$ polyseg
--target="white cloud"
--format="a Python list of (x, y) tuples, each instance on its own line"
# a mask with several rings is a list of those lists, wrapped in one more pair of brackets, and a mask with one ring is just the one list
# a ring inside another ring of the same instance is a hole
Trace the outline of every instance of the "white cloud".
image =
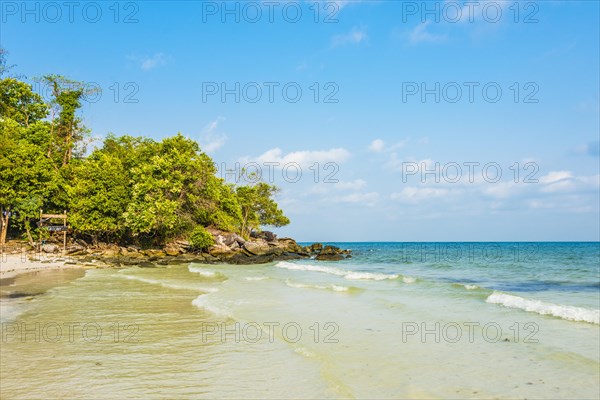
[(390, 146), (386, 146), (385, 142), (381, 139), (376, 139), (372, 141), (368, 147), (369, 150), (377, 153), (394, 151), (399, 149), (405, 147), (410, 140), (411, 139), (407, 138), (401, 141), (394, 144)]
[(576, 148), (576, 152), (580, 154), (585, 154), (594, 157), (600, 157), (600, 142), (598, 141), (593, 141), (586, 144), (580, 146)]
[(348, 182), (341, 181), (339, 182), (334, 184), (335, 189), (346, 190), (358, 190), (364, 188), (366, 185), (366, 181), (365, 181), (361, 179), (356, 179), (356, 180)]
[(383, 140), (379, 139), (376, 139), (372, 141), (368, 148), (369, 148), (370, 151), (377, 152), (381, 152), (384, 150), (385, 146), (385, 144)]
[(366, 40), (368, 37), (365, 29), (360, 28), (353, 28), (350, 32), (342, 34), (336, 35), (332, 38), (331, 43), (333, 47), (336, 47), (344, 45), (353, 44), (359, 44)]
[(324, 195), (330, 193), (334, 191), (356, 191), (362, 189), (366, 186), (367, 182), (361, 179), (357, 179), (352, 181), (341, 181), (333, 183), (324, 182), (320, 182), (313, 187), (308, 193), (315, 194), (319, 194)]
[(417, 25), (409, 34), (409, 40), (412, 44), (427, 43), (437, 43), (442, 42), (447, 40), (447, 35), (443, 34), (435, 34), (427, 31), (428, 26), (430, 25), (431, 21), (427, 21)]
[(370, 192), (368, 193), (355, 193), (340, 197), (335, 200), (338, 202), (349, 203), (353, 203), (365, 205), (370, 207), (375, 206), (379, 198), (379, 194), (376, 192)]
[(282, 167), (286, 164), (296, 163), (302, 168), (307, 168), (317, 163), (324, 164), (329, 162), (336, 163), (340, 163), (344, 162), (350, 158), (351, 154), (350, 152), (343, 148), (334, 148), (329, 150), (307, 151), (297, 151), (284, 154), (280, 148), (275, 148), (267, 151), (256, 158), (245, 157), (241, 160), (244, 162), (255, 161), (259, 163), (278, 163), (277, 167)]
[(390, 199), (398, 201), (405, 203), (410, 203), (415, 204), (419, 202), (448, 195), (449, 191), (448, 189), (438, 188), (422, 188), (412, 186), (404, 188), (402, 191), (395, 193), (391, 194)]
[(211, 153), (219, 149), (225, 144), (227, 137), (224, 133), (217, 133), (219, 123), (225, 120), (225, 118), (219, 116), (216, 119), (205, 126), (202, 131), (202, 137), (200, 141), (200, 145), (202, 150), (207, 153)]
[(148, 56), (140, 58), (140, 66), (142, 70), (147, 71), (151, 70), (160, 66), (164, 66), (167, 62), (167, 58), (165, 54), (161, 53), (157, 53), (152, 56), (148, 57)]

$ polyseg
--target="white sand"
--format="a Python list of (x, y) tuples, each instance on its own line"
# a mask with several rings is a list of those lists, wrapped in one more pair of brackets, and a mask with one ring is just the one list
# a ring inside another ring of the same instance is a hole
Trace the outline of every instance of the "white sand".
[(71, 258), (55, 254), (36, 253), (36, 254), (23, 252), (14, 254), (0, 254), (0, 279), (11, 278), (23, 273), (54, 269), (73, 268), (81, 267), (81, 265), (74, 264), (75, 261)]

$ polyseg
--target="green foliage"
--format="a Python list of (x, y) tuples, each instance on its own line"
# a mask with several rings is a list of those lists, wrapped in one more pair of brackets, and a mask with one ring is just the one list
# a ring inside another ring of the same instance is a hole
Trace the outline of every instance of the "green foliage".
[(189, 241), (192, 248), (196, 250), (203, 250), (208, 248), (214, 244), (214, 238), (205, 228), (201, 226), (196, 226), (193, 230), (189, 238)]
[[(200, 150), (196, 142), (179, 134), (158, 142), (150, 139), (108, 135), (101, 147), (84, 157), (86, 129), (76, 114), (87, 91), (84, 84), (56, 75), (47, 75), (42, 80), (52, 88), (54, 99), (48, 105), (32, 91), (31, 86), (14, 78), (0, 78), (0, 210), (16, 211), (18, 216), (12, 220), (32, 240), (40, 209), (52, 214), (68, 210), (70, 224), (77, 235), (97, 240), (161, 244), (180, 237), (189, 237), (196, 249), (203, 249), (213, 244), (213, 238), (203, 227), (210, 226), (247, 235), (263, 225), (282, 226), (290, 223), (273, 199), (278, 189), (265, 183), (248, 186), (234, 187), (216, 176), (216, 168), (211, 158)], [(51, 118), (46, 119), (51, 108)], [(6, 233), (6, 223), (1, 229)]]
[(242, 218), (241, 232), (248, 236), (252, 230), (257, 230), (261, 226), (267, 225), (279, 227), (284, 226), (290, 223), (289, 219), (283, 215), (283, 211), (279, 209), (277, 204), (272, 198), (278, 191), (278, 187), (261, 182), (253, 186), (244, 186), (238, 187), (236, 192), (241, 209)]
[(14, 78), (7, 78), (0, 80), (0, 117), (4, 119), (11, 119), (23, 126), (27, 126), (46, 117), (48, 113), (49, 108), (38, 94), (34, 93), (31, 86)]

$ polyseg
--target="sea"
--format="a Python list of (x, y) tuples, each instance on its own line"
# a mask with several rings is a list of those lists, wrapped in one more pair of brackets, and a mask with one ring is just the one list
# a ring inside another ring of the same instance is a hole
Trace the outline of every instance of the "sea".
[(329, 243), (352, 251), (352, 258), (334, 262), (305, 259), (257, 265), (185, 264), (145, 268), (134, 266), (118, 269), (60, 270), (21, 275), (1, 282), (0, 316), (2, 335), (0, 358), (0, 395), (1, 399), (215, 398), (298, 399), (415, 399), (421, 398), (600, 399), (600, 242), (437, 243)]

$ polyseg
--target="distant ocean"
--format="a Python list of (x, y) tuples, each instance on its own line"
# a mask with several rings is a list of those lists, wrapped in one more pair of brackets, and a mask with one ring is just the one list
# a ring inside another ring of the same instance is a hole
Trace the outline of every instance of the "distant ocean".
[(443, 243), (331, 243), (353, 251), (352, 258), (338, 262), (322, 262), (311, 259), (246, 266), (196, 264), (158, 267), (90, 270), (77, 279), (65, 279), (43, 294), (31, 298), (3, 299), (3, 330), (0, 377), (2, 398), (106, 398), (112, 396), (154, 398), (485, 398), (599, 398), (600, 345), (600, 242), (566, 243)]

